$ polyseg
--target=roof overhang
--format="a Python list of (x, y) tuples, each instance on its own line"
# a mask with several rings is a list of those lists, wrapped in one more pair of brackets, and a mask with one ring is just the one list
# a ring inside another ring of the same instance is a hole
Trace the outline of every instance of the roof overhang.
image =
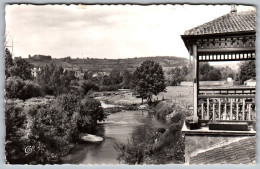
[(186, 47), (189, 52), (191, 48), (191, 45), (190, 47), (191, 42), (195, 42), (199, 39), (220, 38), (225, 38), (223, 37), (228, 38), (236, 37), (251, 36), (256, 36), (256, 31), (254, 30), (250, 30), (252, 31), (245, 31), (233, 32), (221, 33), (209, 34), (193, 35), (181, 35), (182, 40), (183, 40)]

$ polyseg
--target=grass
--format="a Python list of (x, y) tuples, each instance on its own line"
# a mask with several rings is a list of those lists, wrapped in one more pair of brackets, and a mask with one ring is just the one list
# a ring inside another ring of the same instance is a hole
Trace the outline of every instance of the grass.
[(100, 95), (101, 100), (105, 101), (106, 103), (118, 105), (123, 105), (123, 106), (136, 104), (137, 105), (142, 103), (142, 102), (141, 98), (136, 98), (133, 94), (132, 96), (132, 92), (128, 91), (115, 91), (111, 92), (98, 92), (99, 97)]
[[(181, 86), (169, 86), (166, 88), (166, 92), (162, 92), (157, 95), (158, 96), (153, 96), (153, 101), (160, 100), (168, 100), (172, 101), (179, 106), (183, 108), (188, 108), (192, 106), (193, 106), (193, 87)], [(107, 103), (112, 104), (125, 106), (128, 105), (138, 105), (142, 104), (142, 99), (140, 98), (136, 98), (136, 96), (131, 94), (133, 93), (129, 91), (112, 91), (110, 92), (96, 92), (95, 95), (99, 97), (99, 99), (104, 101)], [(146, 103), (146, 100), (144, 100), (144, 103)]]
[(163, 92), (161, 93), (157, 96), (153, 96), (153, 99), (156, 100), (163, 100), (161, 99), (171, 100), (178, 104), (182, 107), (189, 108), (191, 106), (193, 106), (193, 87), (185, 86), (169, 86), (166, 88), (166, 92)]

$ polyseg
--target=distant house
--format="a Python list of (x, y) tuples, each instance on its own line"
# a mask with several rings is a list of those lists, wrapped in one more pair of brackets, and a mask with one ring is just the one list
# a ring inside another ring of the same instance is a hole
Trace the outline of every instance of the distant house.
[(75, 77), (81, 79), (83, 79), (84, 75), (84, 71), (83, 70), (76, 67), (66, 67), (65, 69), (64, 67), (64, 72), (67, 72), (65, 71), (70, 72), (70, 71), (74, 72)]
[(37, 77), (37, 75), (41, 70), (41, 68), (33, 68), (32, 70), (31, 68), (31, 73), (33, 77)]
[(75, 77), (81, 79), (83, 79), (84, 75), (84, 72), (81, 70), (76, 70), (75, 73)]
[(230, 77), (228, 77), (227, 80), (227, 84), (231, 86), (234, 86), (234, 80)]
[(111, 74), (108, 72), (97, 72), (93, 73), (92, 77), (96, 77), (105, 76), (109, 76)]
[(256, 80), (254, 79), (248, 79), (250, 80), (246, 80), (244, 83), (244, 85), (254, 87), (256, 86)]
[(75, 71), (79, 70), (79, 68), (71, 67), (65, 67), (63, 70), (63, 72), (65, 72), (68, 71), (66, 72), (71, 71)]
[(228, 77), (227, 80), (227, 82), (233, 82), (233, 79), (230, 77)]

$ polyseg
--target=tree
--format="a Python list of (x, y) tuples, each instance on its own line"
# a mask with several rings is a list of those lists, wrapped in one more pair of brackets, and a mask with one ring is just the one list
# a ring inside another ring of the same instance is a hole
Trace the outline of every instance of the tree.
[(91, 71), (85, 71), (84, 74), (83, 79), (86, 80), (91, 79), (94, 73)]
[(84, 95), (89, 94), (87, 93), (91, 90), (94, 91), (98, 91), (99, 89), (99, 88), (96, 84), (89, 80), (85, 81), (79, 81), (79, 86), (83, 89), (81, 94), (84, 96)]
[(94, 128), (97, 123), (97, 121), (101, 121), (104, 120), (105, 116), (103, 109), (101, 106), (101, 105), (100, 101), (95, 100), (88, 97), (85, 97), (85, 98), (81, 100), (79, 107), (79, 118), (77, 122), (79, 131), (82, 132), (91, 132)]
[(112, 69), (109, 76), (111, 80), (112, 85), (119, 84), (121, 83), (123, 79), (121, 75), (120, 77), (120, 70), (116, 69)]
[(207, 75), (207, 79), (210, 80), (214, 81), (221, 80), (221, 74), (220, 70), (216, 69), (212, 69), (214, 70), (210, 70)]
[(5, 116), (6, 136), (6, 143), (5, 147), (6, 159), (8, 163), (15, 164), (13, 163), (23, 164), (26, 159), (24, 153), (22, 136), (24, 136), (24, 132), (23, 132), (26, 128), (27, 122), (26, 117), (26, 113), (24, 113), (22, 108), (17, 106), (17, 104), (13, 105), (6, 103), (5, 106)]
[(222, 78), (222, 76), (220, 70), (214, 67), (209, 65), (209, 63), (204, 63), (199, 65), (199, 80), (206, 81), (214, 81), (221, 80)]
[[(42, 86), (43, 92), (44, 93), (50, 95), (57, 95), (70, 92), (69, 87), (74, 85), (77, 84), (74, 80), (76, 80), (75, 73), (72, 71), (64, 71), (63, 67), (60, 66), (58, 67), (52, 64), (51, 64), (43, 67), (41, 67), (41, 71), (37, 74), (36, 81)], [(75, 82), (74, 84), (71, 83)]]
[[(90, 132), (96, 125), (98, 120), (103, 120), (104, 116), (105, 115), (100, 102), (90, 98), (82, 98), (73, 94), (63, 94), (58, 96), (55, 100), (50, 100), (50, 102), (42, 104), (31, 104), (31, 100), (24, 102), (19, 102), (11, 100), (8, 100), (5, 105), (6, 115), (6, 158), (9, 163), (14, 164), (56, 164), (60, 162), (60, 158), (69, 152), (79, 139), (79, 132)], [(28, 147), (33, 147), (29, 153), (24, 150)]]
[(135, 79), (134, 82), (135, 86), (136, 85), (135, 89), (137, 93), (139, 93), (142, 98), (142, 100), (146, 97), (148, 102), (151, 102), (151, 99), (152, 95), (156, 95), (160, 92), (166, 91), (165, 90), (166, 86), (165, 85), (164, 78), (164, 74), (162, 68), (160, 64), (153, 61), (147, 60), (146, 60), (140, 66), (136, 68), (133, 75)]
[(171, 83), (171, 85), (176, 86), (180, 85), (181, 81), (185, 80), (184, 79), (184, 76), (182, 74), (182, 69), (178, 67), (176, 67), (176, 68), (172, 70)]
[(112, 83), (110, 78), (108, 77), (110, 76), (105, 75), (103, 78), (102, 85), (107, 86), (111, 85)]
[(10, 78), (9, 68), (13, 66), (13, 62), (12, 55), (8, 48), (6, 48), (5, 51), (5, 74), (6, 80), (9, 76)]
[(236, 77), (236, 72), (233, 70), (228, 66), (227, 66), (221, 70), (221, 73), (222, 79), (226, 79), (225, 80), (230, 77), (233, 79), (237, 78)]
[(33, 77), (31, 73), (31, 69), (33, 68), (33, 64), (32, 66), (28, 61), (24, 59), (19, 57), (20, 58), (15, 58), (13, 64), (13, 66), (9, 67), (8, 73), (9, 71), (10, 76), (15, 76), (19, 77), (24, 80), (29, 80), (33, 79)]
[(8, 98), (16, 98), (24, 100), (34, 97), (37, 97), (42, 96), (41, 87), (37, 84), (34, 83), (34, 82), (26, 80), (27, 81), (25, 81), (18, 77), (9, 77), (6, 81), (5, 92), (5, 96)]
[(132, 88), (133, 85), (131, 79), (132, 79), (132, 75), (128, 70), (124, 70), (123, 73), (123, 87), (126, 88)]
[(240, 84), (242, 84), (247, 80), (253, 78), (251, 79), (255, 79), (256, 78), (256, 74), (255, 61), (253, 60), (249, 61), (247, 61), (243, 62), (240, 66), (240, 73), (239, 78), (240, 76), (239, 80), (240, 78)]

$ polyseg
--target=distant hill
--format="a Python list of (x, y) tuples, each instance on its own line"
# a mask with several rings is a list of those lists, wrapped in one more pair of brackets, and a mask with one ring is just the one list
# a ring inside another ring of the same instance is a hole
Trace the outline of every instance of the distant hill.
[(32, 64), (37, 67), (46, 65), (47, 64), (53, 64), (58, 66), (67, 67), (81, 67), (81, 68), (93, 71), (111, 71), (113, 68), (123, 70), (128, 69), (126, 70), (132, 71), (144, 61), (147, 60), (152, 60), (160, 63), (164, 70), (167, 70), (174, 67), (183, 66), (188, 64), (188, 59), (180, 57), (170, 56), (158, 56), (154, 57), (140, 57), (136, 58), (118, 59), (96, 59), (92, 58), (80, 59), (72, 59), (68, 57), (67, 58), (55, 59), (37, 60), (28, 58), (28, 61)]

